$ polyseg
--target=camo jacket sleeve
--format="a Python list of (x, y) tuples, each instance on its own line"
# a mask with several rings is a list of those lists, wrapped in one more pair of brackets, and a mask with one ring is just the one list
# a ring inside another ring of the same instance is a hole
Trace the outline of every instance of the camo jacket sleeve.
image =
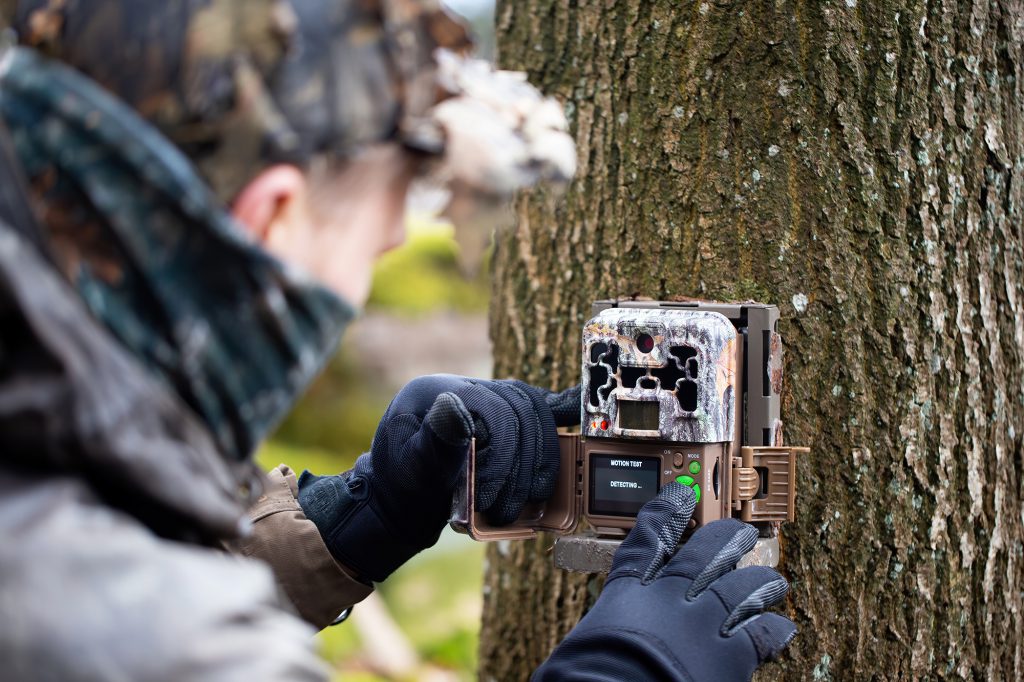
[(306, 518), (298, 502), (298, 489), (296, 476), (290, 468), (283, 464), (268, 473), (265, 491), (249, 511), (254, 528), (248, 538), (231, 543), (230, 550), (260, 559), (270, 565), (281, 588), (304, 619), (320, 629), (329, 625), (347, 608), (364, 599), (372, 592), (372, 586), (360, 582), (332, 557), (314, 524)]

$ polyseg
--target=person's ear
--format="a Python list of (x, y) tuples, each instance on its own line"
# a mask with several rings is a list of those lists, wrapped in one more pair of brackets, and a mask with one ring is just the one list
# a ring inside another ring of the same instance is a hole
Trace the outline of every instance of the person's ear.
[(233, 202), (232, 213), (235, 218), (255, 240), (264, 245), (285, 240), (296, 227), (307, 205), (308, 189), (306, 177), (297, 167), (289, 165), (275, 165), (264, 170), (244, 187)]

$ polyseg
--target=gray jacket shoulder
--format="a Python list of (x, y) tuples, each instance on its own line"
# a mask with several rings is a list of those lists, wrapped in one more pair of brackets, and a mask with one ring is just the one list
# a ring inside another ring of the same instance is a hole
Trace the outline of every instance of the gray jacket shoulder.
[(245, 680), (326, 680), (327, 672), (315, 653), (312, 629), (287, 609), (265, 564), (217, 551), (159, 539), (133, 518), (103, 505), (84, 483), (68, 478), (39, 478), (0, 470), (0, 587), (0, 610), (7, 620), (0, 632), (0, 654), (5, 674), (19, 680)]

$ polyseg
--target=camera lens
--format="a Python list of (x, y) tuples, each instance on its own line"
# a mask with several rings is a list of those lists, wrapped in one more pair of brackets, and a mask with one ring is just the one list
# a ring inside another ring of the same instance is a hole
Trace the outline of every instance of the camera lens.
[(648, 334), (642, 333), (636, 337), (636, 344), (639, 351), (643, 353), (650, 353), (654, 347), (654, 339)]

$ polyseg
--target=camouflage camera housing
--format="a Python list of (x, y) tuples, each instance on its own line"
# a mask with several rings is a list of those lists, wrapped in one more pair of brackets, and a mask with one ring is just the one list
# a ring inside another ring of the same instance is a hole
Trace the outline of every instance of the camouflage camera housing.
[(575, 532), (585, 520), (583, 532), (595, 538), (621, 539), (634, 524), (639, 508), (671, 480), (693, 488), (697, 503), (690, 528), (721, 518), (735, 517), (756, 525), (764, 538), (777, 535), (779, 524), (795, 517), (796, 456), (808, 449), (783, 446), (781, 421), (782, 343), (776, 327), (780, 315), (776, 306), (752, 303), (670, 302), (626, 300), (607, 300), (594, 303), (593, 316), (582, 329), (581, 434), (560, 435), (562, 461), (556, 493), (548, 502), (528, 508), (513, 525), (492, 527), (472, 508), (474, 458), (471, 454), (464, 496), (459, 501), (451, 525), (479, 540), (530, 538), (540, 531), (566, 535)]

